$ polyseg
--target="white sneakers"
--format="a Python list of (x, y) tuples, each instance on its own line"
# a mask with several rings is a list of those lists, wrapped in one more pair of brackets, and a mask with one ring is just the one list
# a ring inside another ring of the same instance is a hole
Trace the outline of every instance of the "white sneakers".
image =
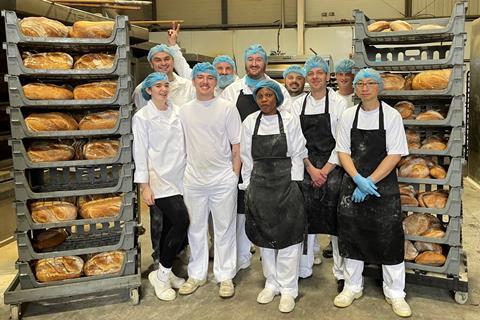
[(401, 317), (410, 317), (412, 314), (410, 307), (404, 298), (389, 298), (385, 297), (386, 301), (391, 305), (393, 310), (395, 314)]
[(233, 280), (225, 280), (220, 282), (219, 296), (223, 298), (229, 298), (233, 296), (235, 292), (234, 285), (232, 281)]
[(295, 307), (295, 299), (291, 296), (287, 294), (282, 294), (281, 297), (279, 305), (279, 311), (283, 313), (289, 313), (293, 311)]
[(359, 299), (362, 296), (363, 292), (361, 291), (357, 293), (354, 292), (347, 288), (344, 288), (341, 293), (336, 296), (333, 302), (336, 307), (343, 308), (347, 307), (351, 305), (355, 299)]
[(322, 263), (322, 259), (321, 258), (320, 253), (314, 255), (314, 259), (313, 264), (316, 265), (320, 265)]
[(175, 299), (176, 298), (176, 294), (174, 290), (172, 288), (169, 281), (162, 281), (158, 279), (157, 275), (157, 271), (153, 271), (149, 273), (148, 277), (150, 284), (154, 287), (155, 293), (158, 299), (165, 301), (171, 301)]
[(185, 279), (178, 277), (172, 272), (170, 272), (169, 275), (169, 280), (172, 288), (177, 289), (178, 289), (185, 283)]
[(267, 304), (271, 302), (278, 293), (268, 288), (264, 288), (258, 295), (257, 298), (257, 302), (261, 304)]
[(179, 288), (179, 294), (183, 295), (187, 295), (191, 294), (196, 291), (199, 287), (204, 285), (206, 282), (206, 280), (199, 280), (189, 277), (187, 281)]

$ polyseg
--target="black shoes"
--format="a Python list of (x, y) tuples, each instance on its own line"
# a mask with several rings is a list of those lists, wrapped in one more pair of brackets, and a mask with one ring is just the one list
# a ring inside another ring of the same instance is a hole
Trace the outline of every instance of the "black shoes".
[(337, 281), (337, 292), (339, 293), (343, 291), (345, 281), (342, 279), (338, 280)]
[(322, 252), (323, 257), (328, 258), (332, 258), (333, 256), (332, 244), (330, 240), (330, 243), (328, 245)]

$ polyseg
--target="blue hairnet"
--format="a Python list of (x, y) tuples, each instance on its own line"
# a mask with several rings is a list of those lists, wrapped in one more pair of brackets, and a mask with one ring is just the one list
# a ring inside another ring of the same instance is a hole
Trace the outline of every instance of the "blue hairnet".
[(335, 66), (335, 73), (352, 73), (352, 70), (355, 65), (355, 63), (353, 60), (349, 59), (341, 59)]
[(230, 56), (226, 55), (221, 55), (219, 56), (218, 56), (214, 59), (212, 64), (215, 66), (216, 66), (216, 64), (223, 62), (225, 62), (231, 65), (235, 72), (236, 70), (236, 65), (232, 58)]
[(308, 74), (312, 68), (319, 68), (323, 70), (324, 72), (328, 74), (329, 73), (329, 69), (328, 65), (324, 59), (319, 56), (313, 56), (306, 61), (304, 65), (305, 73)]
[(277, 108), (283, 103), (284, 99), (284, 97), (281, 89), (278, 83), (274, 81), (269, 79), (265, 79), (258, 82), (253, 92), (254, 97), (256, 97), (258, 91), (263, 88), (267, 88), (273, 91), (276, 97), (276, 106)]
[(266, 65), (268, 62), (268, 60), (266, 52), (263, 47), (259, 44), (253, 44), (246, 49), (244, 53), (244, 60), (247, 61), (248, 57), (255, 54), (259, 54), (263, 59)]
[(355, 86), (357, 82), (364, 79), (369, 78), (373, 80), (379, 84), (379, 88), (381, 92), (383, 89), (383, 80), (380, 75), (377, 71), (371, 68), (364, 68), (357, 73), (353, 81), (353, 85)]
[(218, 82), (218, 74), (216, 69), (211, 63), (207, 62), (201, 62), (203, 63), (198, 63), (193, 67), (192, 72), (192, 79), (193, 79), (200, 73), (207, 73), (214, 76)]
[(291, 73), (296, 73), (302, 76), (302, 77), (306, 77), (306, 74), (305, 69), (298, 65), (291, 65), (285, 70), (284, 70), (283, 74), (283, 78), (285, 78)]
[(172, 49), (170, 49), (167, 45), (163, 44), (160, 44), (155, 46), (150, 49), (147, 58), (150, 63), (151, 61), (151, 60), (155, 54), (161, 52), (165, 52), (171, 56), (173, 59), (174, 55)]
[(146, 77), (142, 83), (141, 89), (141, 93), (143, 97), (146, 101), (151, 99), (151, 95), (147, 93), (146, 88), (150, 88), (158, 82), (161, 81), (169, 82), (168, 78), (166, 74), (161, 72), (153, 72)]

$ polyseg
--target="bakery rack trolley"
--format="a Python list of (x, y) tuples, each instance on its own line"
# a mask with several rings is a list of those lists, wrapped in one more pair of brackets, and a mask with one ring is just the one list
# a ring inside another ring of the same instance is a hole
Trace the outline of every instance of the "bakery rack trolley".
[[(391, 90), (381, 92), (381, 98), (392, 106), (397, 102), (404, 100), (412, 101), (417, 113), (439, 107), (449, 110), (444, 120), (430, 121), (404, 120), (405, 128), (415, 128), (422, 139), (431, 134), (438, 134), (449, 138), (447, 149), (441, 151), (417, 149), (410, 149), (410, 154), (432, 156), (447, 170), (446, 179), (419, 179), (399, 177), (399, 182), (413, 185), (417, 192), (441, 189), (450, 190), (446, 206), (440, 209), (406, 206), (401, 207), (406, 214), (418, 212), (436, 215), (442, 222), (446, 230), (443, 239), (406, 235), (405, 240), (420, 241), (440, 244), (443, 248), (446, 259), (444, 266), (430, 266), (406, 261), (406, 282), (449, 290), (453, 293), (456, 303), (465, 304), (468, 298), (468, 280), (466, 255), (462, 248), (462, 205), (461, 198), (463, 182), (462, 177), (462, 163), (464, 159), (463, 139), (465, 132), (463, 113), (465, 108), (464, 79), (465, 75), (464, 54), (464, 45), (466, 40), (465, 23), (465, 15), (468, 3), (463, 1), (455, 4), (450, 18), (436, 18), (417, 20), (405, 20), (413, 26), (435, 24), (444, 26), (438, 29), (385, 32), (368, 32), (368, 25), (373, 22), (360, 10), (353, 10), (355, 21), (353, 45), (355, 51), (353, 58), (357, 68), (371, 67), (381, 72), (398, 73), (404, 75), (430, 70), (451, 68), (452, 71), (448, 87), (442, 90)], [(381, 278), (381, 270), (376, 266), (366, 265), (364, 275)]]
[[(14, 163), (13, 175), (15, 184), (16, 236), (19, 259), (16, 263), (17, 274), (4, 295), (4, 303), (10, 305), (11, 319), (21, 318), (21, 307), (23, 303), (78, 296), (92, 295), (109, 291), (128, 292), (131, 303), (135, 305), (139, 303), (141, 282), (140, 273), (140, 248), (137, 230), (139, 219), (136, 191), (133, 182), (132, 133), (131, 129), (132, 111), (132, 87), (128, 16), (116, 16), (112, 35), (106, 39), (29, 37), (23, 35), (19, 28), (17, 14), (12, 11), (1, 11), (5, 20), (6, 40), (2, 48), (6, 50), (8, 73), (4, 78), (8, 85), (10, 105), (9, 111), (12, 136), (10, 141)], [(123, 196), (119, 215), (112, 217), (70, 220), (43, 224), (35, 222), (30, 214), (29, 203), (35, 200), (48, 200), (87, 196), (113, 194)], [(32, 268), (33, 262), (43, 258), (88, 255), (121, 249), (125, 255), (121, 270), (117, 273), (40, 283), (35, 277)], [(96, 160), (79, 160), (48, 162), (32, 162), (27, 155), (26, 146), (28, 142), (39, 140), (63, 139), (87, 141), (94, 139), (119, 139), (119, 150), (116, 157)], [(30, 131), (25, 122), (26, 116), (32, 112), (61, 111), (82, 114), (110, 109), (118, 110), (119, 116), (114, 129), (62, 131)], [(25, 95), (21, 86), (32, 81), (57, 84), (75, 84), (107, 80), (117, 81), (116, 93), (110, 99), (86, 100), (30, 100)], [(78, 54), (107, 51), (115, 54), (113, 66), (107, 69), (67, 70), (28, 69), (23, 65), (22, 52), (29, 50), (41, 52), (56, 51)], [(54, 248), (41, 251), (33, 248), (32, 233), (51, 228), (64, 228), (68, 233), (66, 240)]]

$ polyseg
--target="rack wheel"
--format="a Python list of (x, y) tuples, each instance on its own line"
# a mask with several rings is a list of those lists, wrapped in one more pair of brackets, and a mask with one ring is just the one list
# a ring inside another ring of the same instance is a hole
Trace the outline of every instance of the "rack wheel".
[(16, 305), (10, 305), (10, 319), (13, 320), (19, 320), (20, 318), (20, 304)]
[(457, 303), (462, 305), (466, 303), (468, 299), (468, 292), (463, 292), (457, 291), (455, 292), (454, 293), (454, 298)]
[(138, 305), (139, 303), (139, 292), (138, 288), (131, 288), (133, 289), (129, 289), (129, 291), (130, 301), (132, 305)]

